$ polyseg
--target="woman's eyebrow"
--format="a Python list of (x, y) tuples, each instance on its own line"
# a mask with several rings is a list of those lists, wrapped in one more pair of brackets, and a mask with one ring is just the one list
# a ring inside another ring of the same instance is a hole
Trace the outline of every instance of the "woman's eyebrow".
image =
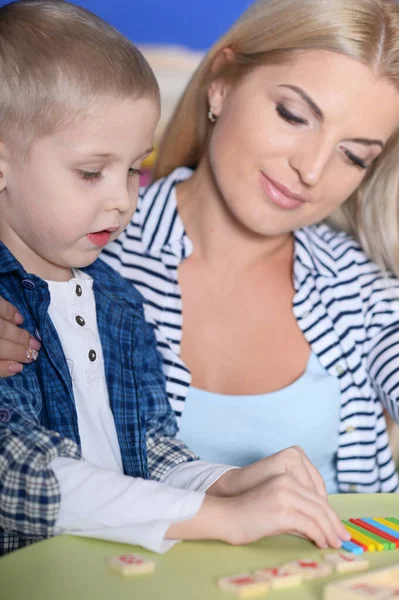
[[(315, 116), (322, 122), (324, 121), (324, 114), (320, 108), (308, 94), (301, 88), (297, 86), (289, 84), (282, 84), (277, 87), (282, 87), (287, 88), (293, 91), (299, 95), (308, 105)], [(384, 146), (383, 141), (378, 139), (360, 138), (354, 138), (347, 141), (349, 141), (369, 146), (374, 145), (379, 145), (383, 150)]]
[(313, 113), (320, 121), (324, 121), (324, 115), (321, 109), (303, 89), (297, 86), (288, 84), (282, 84), (277, 87), (282, 87), (290, 89), (299, 95), (308, 105)]
[(377, 139), (361, 138), (354, 138), (349, 140), (347, 141), (349, 141), (369, 146), (372, 145), (377, 145), (381, 147), (382, 149), (384, 148), (384, 144), (381, 140)]

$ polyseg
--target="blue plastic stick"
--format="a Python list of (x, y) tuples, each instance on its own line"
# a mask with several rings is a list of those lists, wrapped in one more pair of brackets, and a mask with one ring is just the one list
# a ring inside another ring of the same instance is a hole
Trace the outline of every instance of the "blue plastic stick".
[(363, 518), (364, 521), (373, 526), (390, 535), (396, 539), (399, 539), (399, 532), (377, 521), (371, 518)]
[(342, 549), (346, 550), (355, 554), (360, 554), (364, 552), (364, 549), (360, 546), (357, 545), (350, 541), (343, 541), (342, 544)]

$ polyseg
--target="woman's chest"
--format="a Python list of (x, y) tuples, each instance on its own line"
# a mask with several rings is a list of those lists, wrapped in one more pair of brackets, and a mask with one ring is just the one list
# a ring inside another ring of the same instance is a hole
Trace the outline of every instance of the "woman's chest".
[(183, 331), (181, 345), (181, 358), (192, 373), (192, 384), (199, 388), (225, 394), (258, 394), (278, 390), (294, 382), (304, 372), (309, 356), (310, 348), (293, 314), (292, 307), (294, 292), (291, 280), (283, 277), (268, 281), (250, 280), (240, 280), (218, 285), (208, 280), (208, 285), (183, 272), (180, 281), (182, 300)]

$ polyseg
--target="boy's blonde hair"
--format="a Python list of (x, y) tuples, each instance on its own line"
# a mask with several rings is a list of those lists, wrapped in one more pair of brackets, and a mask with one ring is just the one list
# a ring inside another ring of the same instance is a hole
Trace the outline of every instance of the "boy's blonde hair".
[[(179, 165), (196, 166), (205, 152), (211, 127), (207, 114), (209, 106), (207, 93), (210, 83), (220, 77), (233, 83), (257, 66), (284, 61), (292, 51), (321, 49), (343, 54), (373, 68), (379, 76), (388, 80), (399, 90), (399, 3), (395, 0), (257, 0), (237, 22), (211, 49), (192, 78), (164, 134), (155, 168), (155, 177), (164, 177)], [(330, 220), (333, 225), (344, 229), (356, 237), (370, 257), (381, 266), (399, 274), (399, 130), (390, 140), (361, 185)], [(225, 47), (232, 50), (232, 60), (213, 60)]]
[(159, 101), (158, 84), (150, 67), (138, 49), (121, 34), (97, 16), (82, 8), (60, 0), (23, 0), (0, 7), (0, 142), (4, 142), (16, 150), (19, 155), (26, 155), (33, 142), (39, 138), (50, 134), (69, 120), (82, 116), (88, 112), (93, 101), (114, 97), (127, 98), (152, 97)]

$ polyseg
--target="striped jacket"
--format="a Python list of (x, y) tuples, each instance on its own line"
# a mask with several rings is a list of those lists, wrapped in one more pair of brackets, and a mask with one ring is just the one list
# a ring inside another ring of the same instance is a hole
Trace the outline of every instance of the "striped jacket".
[[(398, 478), (389, 445), (383, 407), (399, 422), (399, 289), (399, 282), (391, 276), (384, 275), (376, 265), (369, 260), (356, 242), (344, 233), (334, 231), (323, 223), (295, 231), (294, 285), (296, 292), (293, 305), (293, 312), (304, 335), (323, 367), (339, 380), (341, 397), (339, 446), (337, 450), (337, 466), (338, 488), (340, 492), (392, 492), (398, 489)], [(182, 335), (182, 304), (177, 275), (178, 264), (192, 252), (192, 244), (186, 234), (176, 206), (175, 185), (190, 176), (191, 170), (181, 167), (166, 178), (154, 183), (141, 193), (137, 210), (131, 223), (122, 236), (104, 251), (102, 258), (138, 288), (146, 299), (146, 318), (155, 325), (158, 348), (162, 354), (169, 400), (179, 421), (190, 382), (190, 373), (180, 358), (180, 343)]]

